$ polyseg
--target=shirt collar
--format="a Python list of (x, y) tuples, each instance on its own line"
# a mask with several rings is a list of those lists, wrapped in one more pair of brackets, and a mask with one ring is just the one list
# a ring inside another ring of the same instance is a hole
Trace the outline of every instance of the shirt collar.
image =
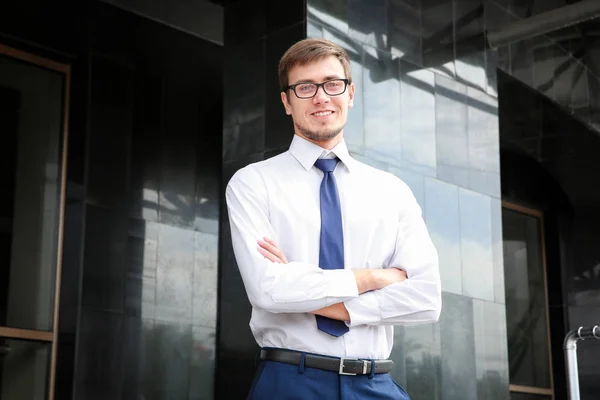
[(316, 160), (329, 152), (333, 152), (342, 162), (351, 173), (352, 169), (352, 164), (353, 160), (349, 153), (344, 139), (341, 140), (334, 148), (329, 151), (307, 140), (296, 134), (295, 133), (289, 149), (290, 152), (297, 160), (301, 164), (305, 170), (309, 171), (313, 167)]

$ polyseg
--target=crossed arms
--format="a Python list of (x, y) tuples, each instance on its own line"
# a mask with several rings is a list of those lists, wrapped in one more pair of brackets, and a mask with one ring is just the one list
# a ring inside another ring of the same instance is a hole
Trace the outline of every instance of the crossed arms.
[(226, 190), (226, 197), (229, 214), (233, 249), (249, 300), (253, 306), (274, 313), (314, 313), (345, 321), (350, 325), (416, 324), (438, 321), (441, 309), (441, 291), (437, 255), (421, 216), (419, 207), (407, 186), (402, 196), (405, 205), (398, 224), (396, 248), (389, 264), (380, 269), (348, 269), (324, 270), (313, 264), (293, 261), (284, 266), (282, 260), (274, 261), (259, 250), (261, 248), (272, 256), (280, 258), (257, 243), (265, 237), (276, 238), (275, 232), (270, 222), (267, 204), (268, 195), (265, 189), (263, 180), (255, 169), (245, 168), (235, 173)]

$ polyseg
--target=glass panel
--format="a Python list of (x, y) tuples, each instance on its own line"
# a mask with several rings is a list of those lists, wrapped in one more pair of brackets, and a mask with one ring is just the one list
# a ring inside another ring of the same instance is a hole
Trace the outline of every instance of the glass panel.
[(48, 343), (26, 341), (0, 338), (0, 399), (5, 400), (41, 400), (46, 398), (49, 365), (51, 345)]
[(44, 330), (51, 330), (53, 315), (53, 300), (58, 231), (61, 162), (60, 153), (64, 79), (63, 75), (0, 55), (0, 131), (2, 135), (2, 145), (0, 149), (0, 247), (0, 325), (18, 328)]
[(552, 400), (552, 397), (547, 395), (539, 395), (535, 394), (521, 393), (511, 392), (510, 399), (513, 400)]
[(503, 209), (503, 249), (504, 259), (507, 326), (510, 373), (510, 384), (546, 388), (550, 388), (549, 349), (547, 337), (547, 326), (545, 294), (545, 286), (542, 263), (539, 220), (534, 217)]

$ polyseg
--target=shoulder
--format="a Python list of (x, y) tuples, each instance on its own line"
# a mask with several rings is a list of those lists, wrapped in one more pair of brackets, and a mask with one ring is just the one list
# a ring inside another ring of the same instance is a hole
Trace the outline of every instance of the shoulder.
[(410, 194), (412, 197), (412, 191), (406, 183), (397, 176), (387, 171), (382, 170), (357, 160), (353, 158), (353, 166), (361, 180), (369, 184), (386, 189), (386, 192), (401, 195), (405, 195)]
[(254, 189), (264, 186), (265, 178), (284, 167), (289, 157), (288, 151), (267, 159), (251, 163), (237, 170), (230, 179), (227, 185), (227, 188), (242, 186), (250, 187)]

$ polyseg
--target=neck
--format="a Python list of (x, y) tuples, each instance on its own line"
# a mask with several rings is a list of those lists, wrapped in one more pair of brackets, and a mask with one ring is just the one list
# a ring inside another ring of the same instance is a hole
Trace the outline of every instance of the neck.
[(340, 143), (343, 138), (343, 132), (341, 132), (333, 138), (324, 140), (314, 140), (305, 136), (302, 134), (298, 132), (295, 134), (327, 150), (329, 150), (333, 149), (336, 145)]

